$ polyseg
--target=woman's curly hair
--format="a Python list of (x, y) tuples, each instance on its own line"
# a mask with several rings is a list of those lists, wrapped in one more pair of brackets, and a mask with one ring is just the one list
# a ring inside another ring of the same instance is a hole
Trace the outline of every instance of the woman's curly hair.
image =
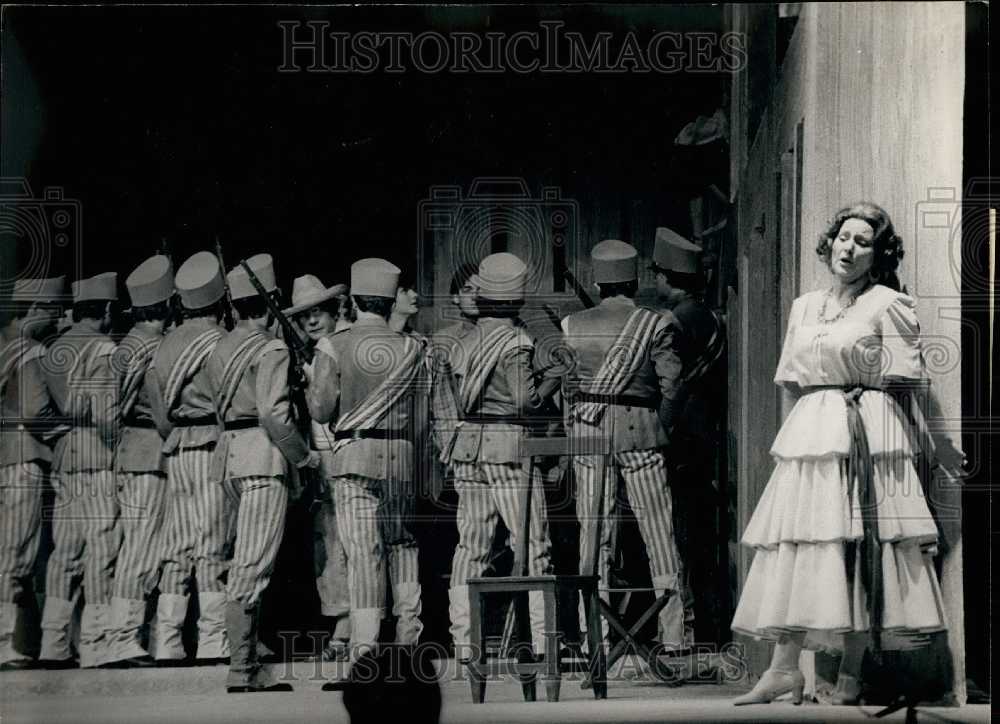
[(820, 235), (816, 249), (817, 255), (829, 266), (831, 262), (832, 245), (845, 221), (849, 219), (859, 219), (869, 224), (874, 232), (873, 244), (874, 258), (870, 274), (874, 281), (899, 291), (901, 286), (895, 271), (904, 255), (902, 238), (896, 233), (888, 213), (878, 205), (867, 201), (862, 201), (837, 211), (824, 233)]

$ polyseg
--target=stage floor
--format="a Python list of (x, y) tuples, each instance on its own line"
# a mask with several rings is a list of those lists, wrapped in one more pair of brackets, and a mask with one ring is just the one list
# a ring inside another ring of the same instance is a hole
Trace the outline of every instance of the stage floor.
[[(298, 663), (272, 666), (272, 670), (296, 686), (293, 693), (227, 695), (224, 690), (226, 666), (120, 670), (26, 671), (0, 673), (0, 718), (4, 722), (97, 724), (188, 721), (193, 722), (349, 722), (340, 694), (321, 692), (322, 682), (337, 675), (335, 664)], [(597, 701), (568, 676), (563, 682), (560, 702), (523, 703), (519, 684), (506, 678), (488, 685), (486, 704), (471, 704), (469, 685), (457, 671), (453, 660), (440, 662), (443, 699), (442, 722), (566, 723), (698, 721), (727, 722), (770, 721), (848, 722), (868, 720), (879, 708), (835, 707), (807, 703), (797, 707), (785, 700), (768, 705), (733, 707), (730, 700), (747, 687), (733, 684), (689, 684), (674, 689), (654, 680), (634, 679), (635, 667), (624, 666), (612, 673), (607, 701)], [(929, 707), (917, 709), (918, 722), (989, 722), (988, 705), (955, 708)], [(883, 721), (905, 721), (903, 711)], [(539, 684), (538, 693), (543, 696), (544, 688)]]

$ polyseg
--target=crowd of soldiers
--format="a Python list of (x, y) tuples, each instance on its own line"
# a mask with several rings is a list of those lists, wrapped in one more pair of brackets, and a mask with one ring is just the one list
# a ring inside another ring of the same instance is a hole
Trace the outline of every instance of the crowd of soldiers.
[[(724, 354), (721, 322), (698, 298), (704, 281), (699, 247), (664, 227), (657, 231), (652, 265), (666, 312), (636, 306), (640, 260), (635, 247), (618, 240), (601, 241), (592, 249), (591, 264), (601, 302), (561, 320), (562, 351), (554, 365), (538, 365), (534, 340), (519, 318), (530, 270), (512, 253), (496, 253), (456, 272), (449, 291), (461, 320), (427, 337), (411, 330), (419, 299), (390, 261), (368, 257), (351, 265), (349, 285), (327, 286), (312, 274), (294, 280), (290, 307), (281, 310), (272, 258), (260, 253), (226, 273), (215, 252), (196, 252), (175, 271), (167, 256), (148, 258), (126, 278), (133, 326), (117, 345), (109, 334), (119, 295), (116, 273), (101, 274), (72, 283), (72, 327), (53, 333), (66, 303), (63, 279), (22, 279), (14, 286), (0, 344), (0, 487), (0, 662), (6, 668), (170, 665), (185, 661), (184, 626), (196, 598), (198, 661), (229, 660), (229, 692), (291, 689), (269, 677), (259, 636), (260, 602), (275, 565), (289, 502), (310, 491), (324, 550), (316, 581), (323, 614), (332, 622), (324, 657), (351, 661), (378, 644), (382, 620), (392, 613), (396, 644), (417, 645), (422, 633), (418, 544), (412, 528), (418, 455), (432, 449), (455, 482), (458, 540), (450, 571), (449, 612), (456, 657), (471, 646), (468, 580), (488, 571), (500, 519), (518, 542), (525, 486), (531, 491), (527, 549), (530, 574), (551, 573), (551, 547), (541, 486), (530, 486), (520, 446), (532, 417), (557, 398), (569, 438), (606, 439), (608, 448), (572, 458), (580, 520), (616, 516), (616, 480), (622, 480), (647, 550), (655, 590), (675, 593), (659, 616), (659, 639), (679, 651), (691, 645), (692, 592), (675, 536), (668, 455), (672, 444), (710, 446), (690, 411), (707, 373)], [(43, 496), (49, 485), (55, 491), (51, 514), (53, 547), (46, 564), (40, 645), (29, 614), (43, 523)], [(543, 601), (532, 593), (529, 605), (535, 651), (544, 652)], [(614, 554), (609, 523), (595, 552), (602, 581), (607, 581)], [(601, 511), (591, 510), (600, 470), (607, 478)]]

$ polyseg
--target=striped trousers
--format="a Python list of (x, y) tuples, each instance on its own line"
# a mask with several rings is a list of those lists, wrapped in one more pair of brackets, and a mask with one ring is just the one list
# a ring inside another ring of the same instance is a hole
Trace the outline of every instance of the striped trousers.
[(88, 604), (108, 604), (111, 597), (112, 579), (121, 543), (121, 530), (118, 524), (119, 512), (116, 477), (112, 470), (52, 474), (56, 494), (53, 515), (53, 537), (54, 547), (49, 559), (46, 574), (46, 594), (50, 597), (66, 600), (73, 600), (81, 581)]
[(161, 593), (187, 595), (192, 587), (192, 576), (196, 574), (199, 591), (222, 592), (226, 589), (222, 580), (227, 567), (226, 542), (228, 538), (225, 511), (225, 494), (221, 485), (209, 481), (214, 445), (199, 448), (179, 449), (167, 457), (168, 479), (163, 530), (163, 562), (160, 586)]
[(31, 593), (32, 588), (23, 584), (33, 575), (41, 536), (41, 517), (45, 472), (38, 463), (31, 462), (0, 466), (0, 603), (15, 603), (25, 593)]
[(321, 605), (321, 615), (329, 617), (342, 617), (350, 612), (349, 589), (347, 575), (348, 566), (346, 553), (338, 529), (335, 502), (323, 500), (316, 511), (314, 521), (316, 576), (316, 583)]
[(415, 488), (411, 481), (379, 480), (357, 476), (344, 476), (331, 479), (339, 533), (347, 556), (347, 570), (351, 610), (385, 608), (387, 578), (394, 585), (409, 583), (416, 584), (419, 580), (418, 560), (419, 548), (411, 527), (415, 502)]
[(283, 535), (288, 498), (288, 489), (283, 479), (269, 476), (249, 476), (225, 480), (220, 487), (225, 493), (224, 518), (225, 530), (229, 531), (233, 555), (229, 565), (226, 592), (228, 601), (238, 601), (246, 608), (254, 607), (269, 583)]
[[(459, 539), (452, 562), (451, 587), (464, 586), (469, 578), (482, 576), (488, 568), (499, 516), (510, 532), (511, 546), (516, 549), (522, 517), (521, 497), (528, 482), (528, 474), (520, 464), (454, 462), (455, 487), (459, 498), (457, 517)], [(551, 572), (550, 552), (551, 546), (547, 530), (547, 520), (542, 482), (536, 477), (531, 488), (528, 551), (529, 575), (543, 575)]]
[(120, 520), (123, 538), (122, 546), (116, 566), (113, 593), (114, 597), (141, 601), (151, 594), (158, 582), (163, 554), (162, 549), (162, 533), (165, 516), (164, 504), (167, 498), (167, 476), (158, 472), (118, 472)]
[[(679, 590), (681, 573), (681, 563), (674, 535), (671, 492), (668, 486), (666, 462), (662, 452), (654, 449), (617, 452), (608, 458), (604, 467), (604, 492), (601, 508), (599, 549), (597, 553), (598, 573), (603, 584), (607, 582), (610, 568), (614, 562), (614, 552), (612, 548), (612, 530), (617, 514), (617, 481), (619, 472), (623, 479), (628, 500), (636, 518), (649, 558), (654, 587), (670, 590)], [(593, 573), (582, 569), (590, 552), (591, 538), (586, 532), (590, 523), (598, 521), (597, 511), (592, 510), (593, 492), (599, 481), (597, 470), (601, 456), (576, 456), (573, 461), (577, 487), (577, 516), (581, 524), (580, 547), (581, 574), (587, 575)]]

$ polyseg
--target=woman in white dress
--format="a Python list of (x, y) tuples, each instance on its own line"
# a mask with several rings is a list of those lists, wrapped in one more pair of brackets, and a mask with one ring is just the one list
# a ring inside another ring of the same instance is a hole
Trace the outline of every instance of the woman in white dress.
[(852, 704), (859, 696), (858, 674), (866, 646), (877, 656), (882, 649), (912, 647), (913, 640), (946, 628), (942, 599), (932, 562), (938, 531), (925, 500), (914, 460), (924, 445), (898, 399), (926, 383), (919, 328), (912, 298), (900, 292), (895, 272), (904, 251), (887, 213), (872, 203), (860, 203), (839, 211), (816, 249), (834, 277), (831, 288), (805, 294), (794, 301), (775, 381), (798, 398), (771, 448), (775, 468), (741, 540), (756, 551), (732, 624), (733, 631), (776, 642), (772, 663), (751, 692), (734, 700), (737, 705), (768, 702), (790, 691), (794, 703), (801, 703), (804, 680), (797, 663), (802, 646), (843, 650), (835, 701)]

